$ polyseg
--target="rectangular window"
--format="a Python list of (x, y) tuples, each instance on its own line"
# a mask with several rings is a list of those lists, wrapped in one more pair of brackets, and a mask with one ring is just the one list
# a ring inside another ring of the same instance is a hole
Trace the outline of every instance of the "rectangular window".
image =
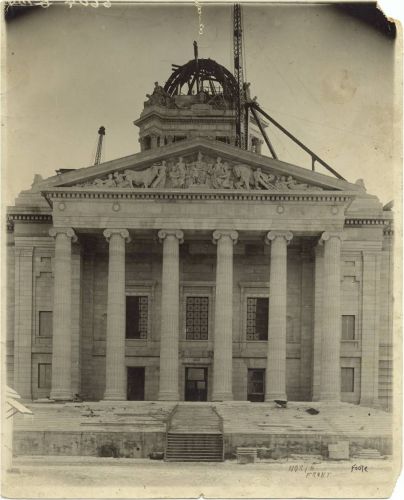
[(146, 339), (148, 331), (148, 296), (126, 296), (126, 339)]
[(268, 339), (268, 308), (269, 302), (268, 298), (262, 297), (247, 297), (247, 328), (246, 330), (247, 340), (252, 341), (256, 340), (260, 341), (264, 341)]
[(351, 393), (354, 392), (354, 368), (348, 368), (345, 367), (341, 368), (341, 392), (347, 392)]
[(39, 328), (38, 332), (40, 337), (52, 337), (53, 323), (53, 315), (52, 311), (39, 311)]
[(50, 389), (51, 387), (51, 369), (52, 365), (49, 363), (39, 363), (38, 366), (38, 388), (43, 389)]
[(186, 340), (207, 340), (208, 338), (209, 305), (209, 297), (205, 296), (190, 296), (186, 298)]
[(265, 387), (265, 369), (248, 369), (248, 375), (247, 400), (254, 402), (260, 402), (264, 401)]
[(344, 340), (355, 340), (355, 316), (353, 315), (342, 315), (342, 330), (341, 339)]

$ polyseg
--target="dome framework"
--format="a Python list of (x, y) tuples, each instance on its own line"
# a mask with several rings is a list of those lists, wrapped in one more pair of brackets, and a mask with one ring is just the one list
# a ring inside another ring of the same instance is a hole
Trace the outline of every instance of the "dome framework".
[(194, 59), (183, 65), (178, 67), (174, 66), (173, 72), (165, 84), (164, 89), (170, 96), (181, 95), (195, 95), (203, 92), (210, 96), (223, 96), (225, 99), (234, 103), (237, 97), (238, 89), (237, 82), (232, 73), (212, 59)]

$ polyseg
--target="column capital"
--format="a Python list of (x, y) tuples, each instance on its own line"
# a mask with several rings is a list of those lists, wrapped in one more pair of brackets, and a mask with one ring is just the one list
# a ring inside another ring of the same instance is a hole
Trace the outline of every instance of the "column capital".
[(51, 237), (55, 237), (59, 234), (65, 234), (66, 237), (70, 238), (73, 243), (77, 242), (78, 239), (77, 236), (72, 228), (54, 228), (54, 227), (49, 230), (49, 234)]
[(213, 243), (216, 244), (218, 240), (219, 240), (223, 237), (229, 237), (232, 241), (234, 246), (237, 242), (238, 238), (238, 232), (234, 230), (216, 230), (213, 232), (212, 239)]
[(346, 239), (346, 236), (341, 232), (332, 232), (326, 231), (324, 232), (323, 232), (319, 240), (319, 244), (321, 245), (332, 238), (339, 238), (339, 239), (341, 242)]
[(125, 241), (128, 244), (131, 240), (129, 233), (127, 229), (116, 228), (112, 228), (110, 229), (105, 229), (103, 233), (104, 237), (107, 239), (108, 243), (112, 235), (117, 234), (121, 236)]
[(164, 241), (168, 236), (175, 236), (178, 240), (180, 244), (182, 244), (184, 240), (184, 234), (182, 230), (169, 230), (163, 229), (158, 232), (158, 237), (160, 242)]
[(266, 234), (265, 239), (265, 244), (269, 244), (277, 238), (284, 238), (287, 244), (292, 240), (293, 236), (292, 232), (285, 230), (286, 231), (276, 230), (274, 231), (270, 231)]

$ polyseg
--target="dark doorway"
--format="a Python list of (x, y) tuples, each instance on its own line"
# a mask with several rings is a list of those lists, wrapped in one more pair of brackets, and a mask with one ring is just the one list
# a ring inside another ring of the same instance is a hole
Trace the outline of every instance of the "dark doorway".
[(207, 401), (207, 368), (201, 367), (186, 367), (185, 394), (185, 401)]
[(134, 400), (144, 400), (145, 373), (145, 367), (127, 367), (127, 400), (133, 401)]
[(247, 391), (248, 391), (247, 397), (248, 401), (255, 402), (263, 402), (265, 393), (265, 369), (248, 369), (248, 387)]

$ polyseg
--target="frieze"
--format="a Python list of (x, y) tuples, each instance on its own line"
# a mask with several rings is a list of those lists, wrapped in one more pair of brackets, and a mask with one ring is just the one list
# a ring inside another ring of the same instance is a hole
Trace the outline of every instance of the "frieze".
[(116, 171), (100, 178), (73, 186), (107, 189), (119, 188), (134, 189), (142, 188), (149, 189), (174, 189), (203, 190), (207, 189), (224, 190), (244, 190), (279, 191), (323, 191), (321, 187), (299, 182), (293, 176), (276, 175), (262, 171), (261, 168), (254, 168), (243, 163), (233, 164), (223, 160), (220, 156), (213, 158), (199, 153), (193, 158), (185, 159), (181, 156), (155, 163), (143, 170), (132, 170)]

